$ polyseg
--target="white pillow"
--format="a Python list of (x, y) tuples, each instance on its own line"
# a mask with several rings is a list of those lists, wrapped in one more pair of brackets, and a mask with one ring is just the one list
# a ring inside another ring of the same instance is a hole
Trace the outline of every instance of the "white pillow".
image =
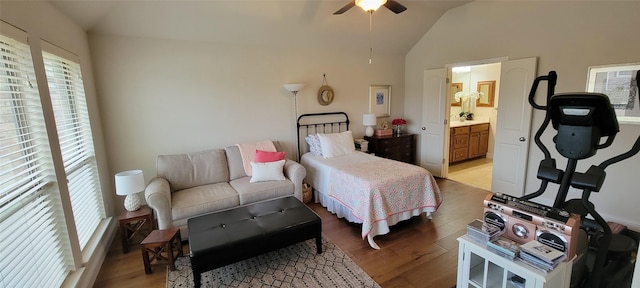
[(249, 182), (251, 183), (267, 181), (285, 180), (283, 172), (283, 168), (286, 160), (280, 160), (278, 161), (258, 163), (254, 162), (250, 162), (252, 169), (252, 176)]
[(351, 131), (344, 131), (346, 132), (327, 134), (317, 134), (320, 141), (322, 152), (322, 156), (325, 158), (331, 158), (349, 154), (355, 152), (355, 146)]

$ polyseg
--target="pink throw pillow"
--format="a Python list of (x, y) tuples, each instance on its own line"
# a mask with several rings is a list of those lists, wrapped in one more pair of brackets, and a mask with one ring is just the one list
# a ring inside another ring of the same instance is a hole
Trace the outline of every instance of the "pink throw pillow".
[(256, 162), (258, 163), (271, 162), (282, 160), (285, 158), (285, 152), (272, 152), (260, 150), (256, 150), (255, 161)]

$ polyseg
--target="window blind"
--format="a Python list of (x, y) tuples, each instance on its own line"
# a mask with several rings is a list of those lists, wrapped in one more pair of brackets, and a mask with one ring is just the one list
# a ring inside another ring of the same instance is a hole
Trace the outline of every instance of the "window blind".
[(44, 63), (55, 119), (61, 151), (68, 183), (68, 187), (80, 248), (84, 249), (100, 222), (106, 217), (100, 188), (89, 117), (80, 66), (77, 62), (70, 59), (76, 56), (43, 41), (43, 53)]
[(0, 240), (0, 287), (60, 287), (73, 265), (70, 243), (62, 209), (60, 195), (55, 184), (55, 175), (42, 108), (36, 84), (34, 69), (29, 48), (24, 33), (19, 38), (13, 35), (22, 34), (1, 23), (2, 27), (0, 39)]

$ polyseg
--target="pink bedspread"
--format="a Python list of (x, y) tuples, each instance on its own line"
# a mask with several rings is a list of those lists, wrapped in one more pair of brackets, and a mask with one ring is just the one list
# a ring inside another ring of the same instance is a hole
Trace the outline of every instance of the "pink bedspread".
[(432, 175), (424, 168), (406, 163), (379, 158), (363, 165), (359, 163), (348, 164), (337, 167), (331, 172), (331, 182), (328, 195), (348, 208), (363, 223), (362, 232), (363, 240), (370, 233), (373, 224), (390, 216), (420, 208), (432, 208), (434, 212), (442, 202), (442, 195)]

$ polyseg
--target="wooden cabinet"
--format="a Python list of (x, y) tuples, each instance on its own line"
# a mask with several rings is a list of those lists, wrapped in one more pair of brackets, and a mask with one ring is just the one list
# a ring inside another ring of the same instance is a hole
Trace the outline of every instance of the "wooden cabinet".
[(370, 136), (372, 137), (365, 136), (365, 140), (369, 142), (368, 146), (369, 152), (373, 153), (377, 156), (413, 164), (415, 164), (415, 149), (416, 147), (415, 134), (404, 134), (397, 136)]
[(459, 243), (457, 283), (456, 287), (471, 287), (475, 288), (494, 287), (510, 288), (513, 287), (536, 288), (551, 287), (569, 287), (572, 270), (572, 261), (562, 262), (553, 270), (547, 273), (544, 272), (517, 260), (510, 260), (486, 249), (486, 245), (478, 243), (464, 235), (458, 239)]
[(452, 128), (451, 127), (451, 132), (450, 155), (450, 162), (456, 162), (468, 159), (469, 151), (469, 126)]
[(482, 124), (477, 124), (450, 128), (450, 157), (449, 162), (452, 163), (480, 157), (485, 157), (488, 151), (489, 129), (489, 123), (484, 123)]

